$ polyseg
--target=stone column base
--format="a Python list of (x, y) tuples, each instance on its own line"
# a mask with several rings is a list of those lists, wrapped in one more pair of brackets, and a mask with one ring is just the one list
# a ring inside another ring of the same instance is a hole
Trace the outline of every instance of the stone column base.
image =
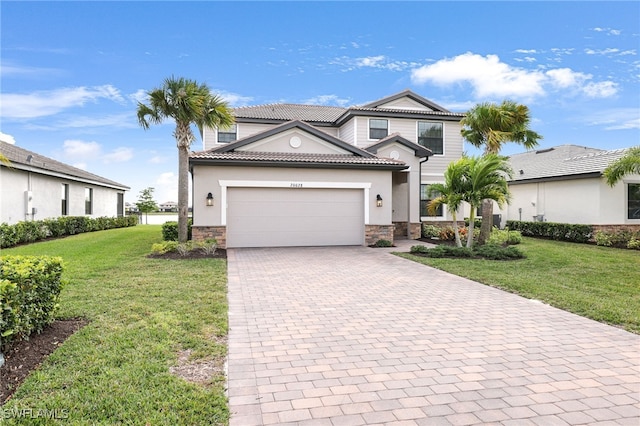
[(394, 233), (395, 225), (365, 225), (365, 244), (370, 245), (375, 244), (380, 239), (387, 240), (393, 243), (394, 239)]
[(226, 226), (192, 226), (192, 241), (204, 241), (208, 239), (215, 239), (217, 242), (217, 247), (222, 249), (226, 249)]

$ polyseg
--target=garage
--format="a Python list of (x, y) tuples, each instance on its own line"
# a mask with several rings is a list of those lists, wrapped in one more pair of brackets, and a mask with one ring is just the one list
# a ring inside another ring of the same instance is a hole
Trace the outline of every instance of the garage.
[(325, 246), (330, 245), (363, 245), (364, 236), (364, 191), (359, 189), (311, 188), (251, 188), (235, 187), (228, 190), (227, 199), (227, 247)]

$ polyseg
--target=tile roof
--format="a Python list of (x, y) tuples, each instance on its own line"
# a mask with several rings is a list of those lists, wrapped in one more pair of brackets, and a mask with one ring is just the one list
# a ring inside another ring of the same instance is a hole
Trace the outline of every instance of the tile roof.
[(190, 154), (190, 160), (208, 160), (228, 162), (241, 162), (272, 163), (318, 165), (381, 166), (387, 166), (402, 169), (406, 168), (406, 164), (402, 161), (384, 158), (372, 157), (362, 157), (354, 155), (344, 154), (328, 154), (294, 153), (266, 152), (244, 151), (220, 152), (213, 150), (194, 152)]
[[(410, 91), (405, 91), (361, 106), (351, 106), (347, 108), (331, 106), (279, 103), (233, 108), (234, 114), (238, 121), (246, 120), (267, 120), (290, 121), (298, 120), (315, 123), (335, 124), (352, 115), (372, 114), (376, 115), (403, 116), (436, 116), (460, 119), (464, 117), (464, 113), (451, 112), (428, 100), (417, 95)], [(387, 108), (378, 106), (385, 103), (405, 96), (417, 101), (434, 110)]]
[(119, 189), (131, 189), (127, 186), (80, 169), (28, 150), (22, 148), (15, 145), (0, 141), (0, 151), (4, 156), (8, 158), (12, 166), (23, 170), (27, 168), (35, 173), (63, 175), (72, 180), (82, 181)]
[(568, 178), (591, 174), (601, 174), (609, 164), (623, 156), (627, 149), (617, 149), (608, 151), (574, 145), (562, 145), (557, 147), (528, 152), (511, 156), (509, 161), (514, 171), (514, 178), (511, 182), (525, 182), (531, 180), (536, 180), (556, 178)]
[(268, 104), (262, 105), (233, 108), (233, 111), (236, 118), (243, 118), (290, 121), (297, 120), (311, 122), (317, 122), (332, 123), (340, 117), (346, 110), (345, 108), (329, 106), (308, 105), (294, 104)]

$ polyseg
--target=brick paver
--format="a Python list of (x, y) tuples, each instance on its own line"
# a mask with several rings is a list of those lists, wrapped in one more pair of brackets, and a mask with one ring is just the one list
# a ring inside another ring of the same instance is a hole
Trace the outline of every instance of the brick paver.
[(640, 336), (636, 335), (391, 255), (388, 250), (362, 247), (228, 249), (229, 325), (228, 390), (232, 426), (275, 424), (341, 425), (382, 424), (464, 424), (487, 423), (514, 424), (640, 424)]

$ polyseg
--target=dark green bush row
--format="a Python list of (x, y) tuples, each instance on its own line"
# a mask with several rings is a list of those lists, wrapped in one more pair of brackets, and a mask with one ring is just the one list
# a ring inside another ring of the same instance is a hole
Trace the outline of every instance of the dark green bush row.
[[(164, 241), (178, 241), (178, 222), (174, 221), (165, 222), (162, 226), (162, 237)], [(188, 240), (192, 240), (192, 220), (190, 217), (188, 220)]]
[(534, 222), (516, 221), (508, 220), (506, 226), (511, 230), (517, 230), (521, 232), (523, 236), (527, 236), (540, 238), (544, 238), (581, 243), (586, 243), (593, 237), (593, 228), (591, 225), (571, 224), (548, 222)]
[(26, 338), (32, 333), (41, 331), (52, 322), (54, 312), (63, 283), (61, 276), (63, 269), (62, 259), (58, 257), (38, 256), (2, 256), (0, 260), (0, 345), (5, 345), (11, 341)]
[(132, 226), (137, 224), (137, 216), (111, 217), (105, 217), (91, 218), (83, 216), (65, 216), (57, 218), (34, 221), (26, 221), (11, 225), (4, 223), (0, 224), (0, 248), (5, 248), (14, 246), (23, 243), (30, 243), (51, 237), (59, 237), (87, 232)]
[(410, 253), (433, 258), (442, 258), (446, 257), (459, 258), (482, 258), (492, 260), (502, 260), (521, 259), (526, 256), (517, 248), (512, 246), (506, 247), (490, 244), (480, 246), (476, 246), (472, 248), (443, 245), (439, 245), (433, 248), (428, 248), (422, 245), (411, 246)]

